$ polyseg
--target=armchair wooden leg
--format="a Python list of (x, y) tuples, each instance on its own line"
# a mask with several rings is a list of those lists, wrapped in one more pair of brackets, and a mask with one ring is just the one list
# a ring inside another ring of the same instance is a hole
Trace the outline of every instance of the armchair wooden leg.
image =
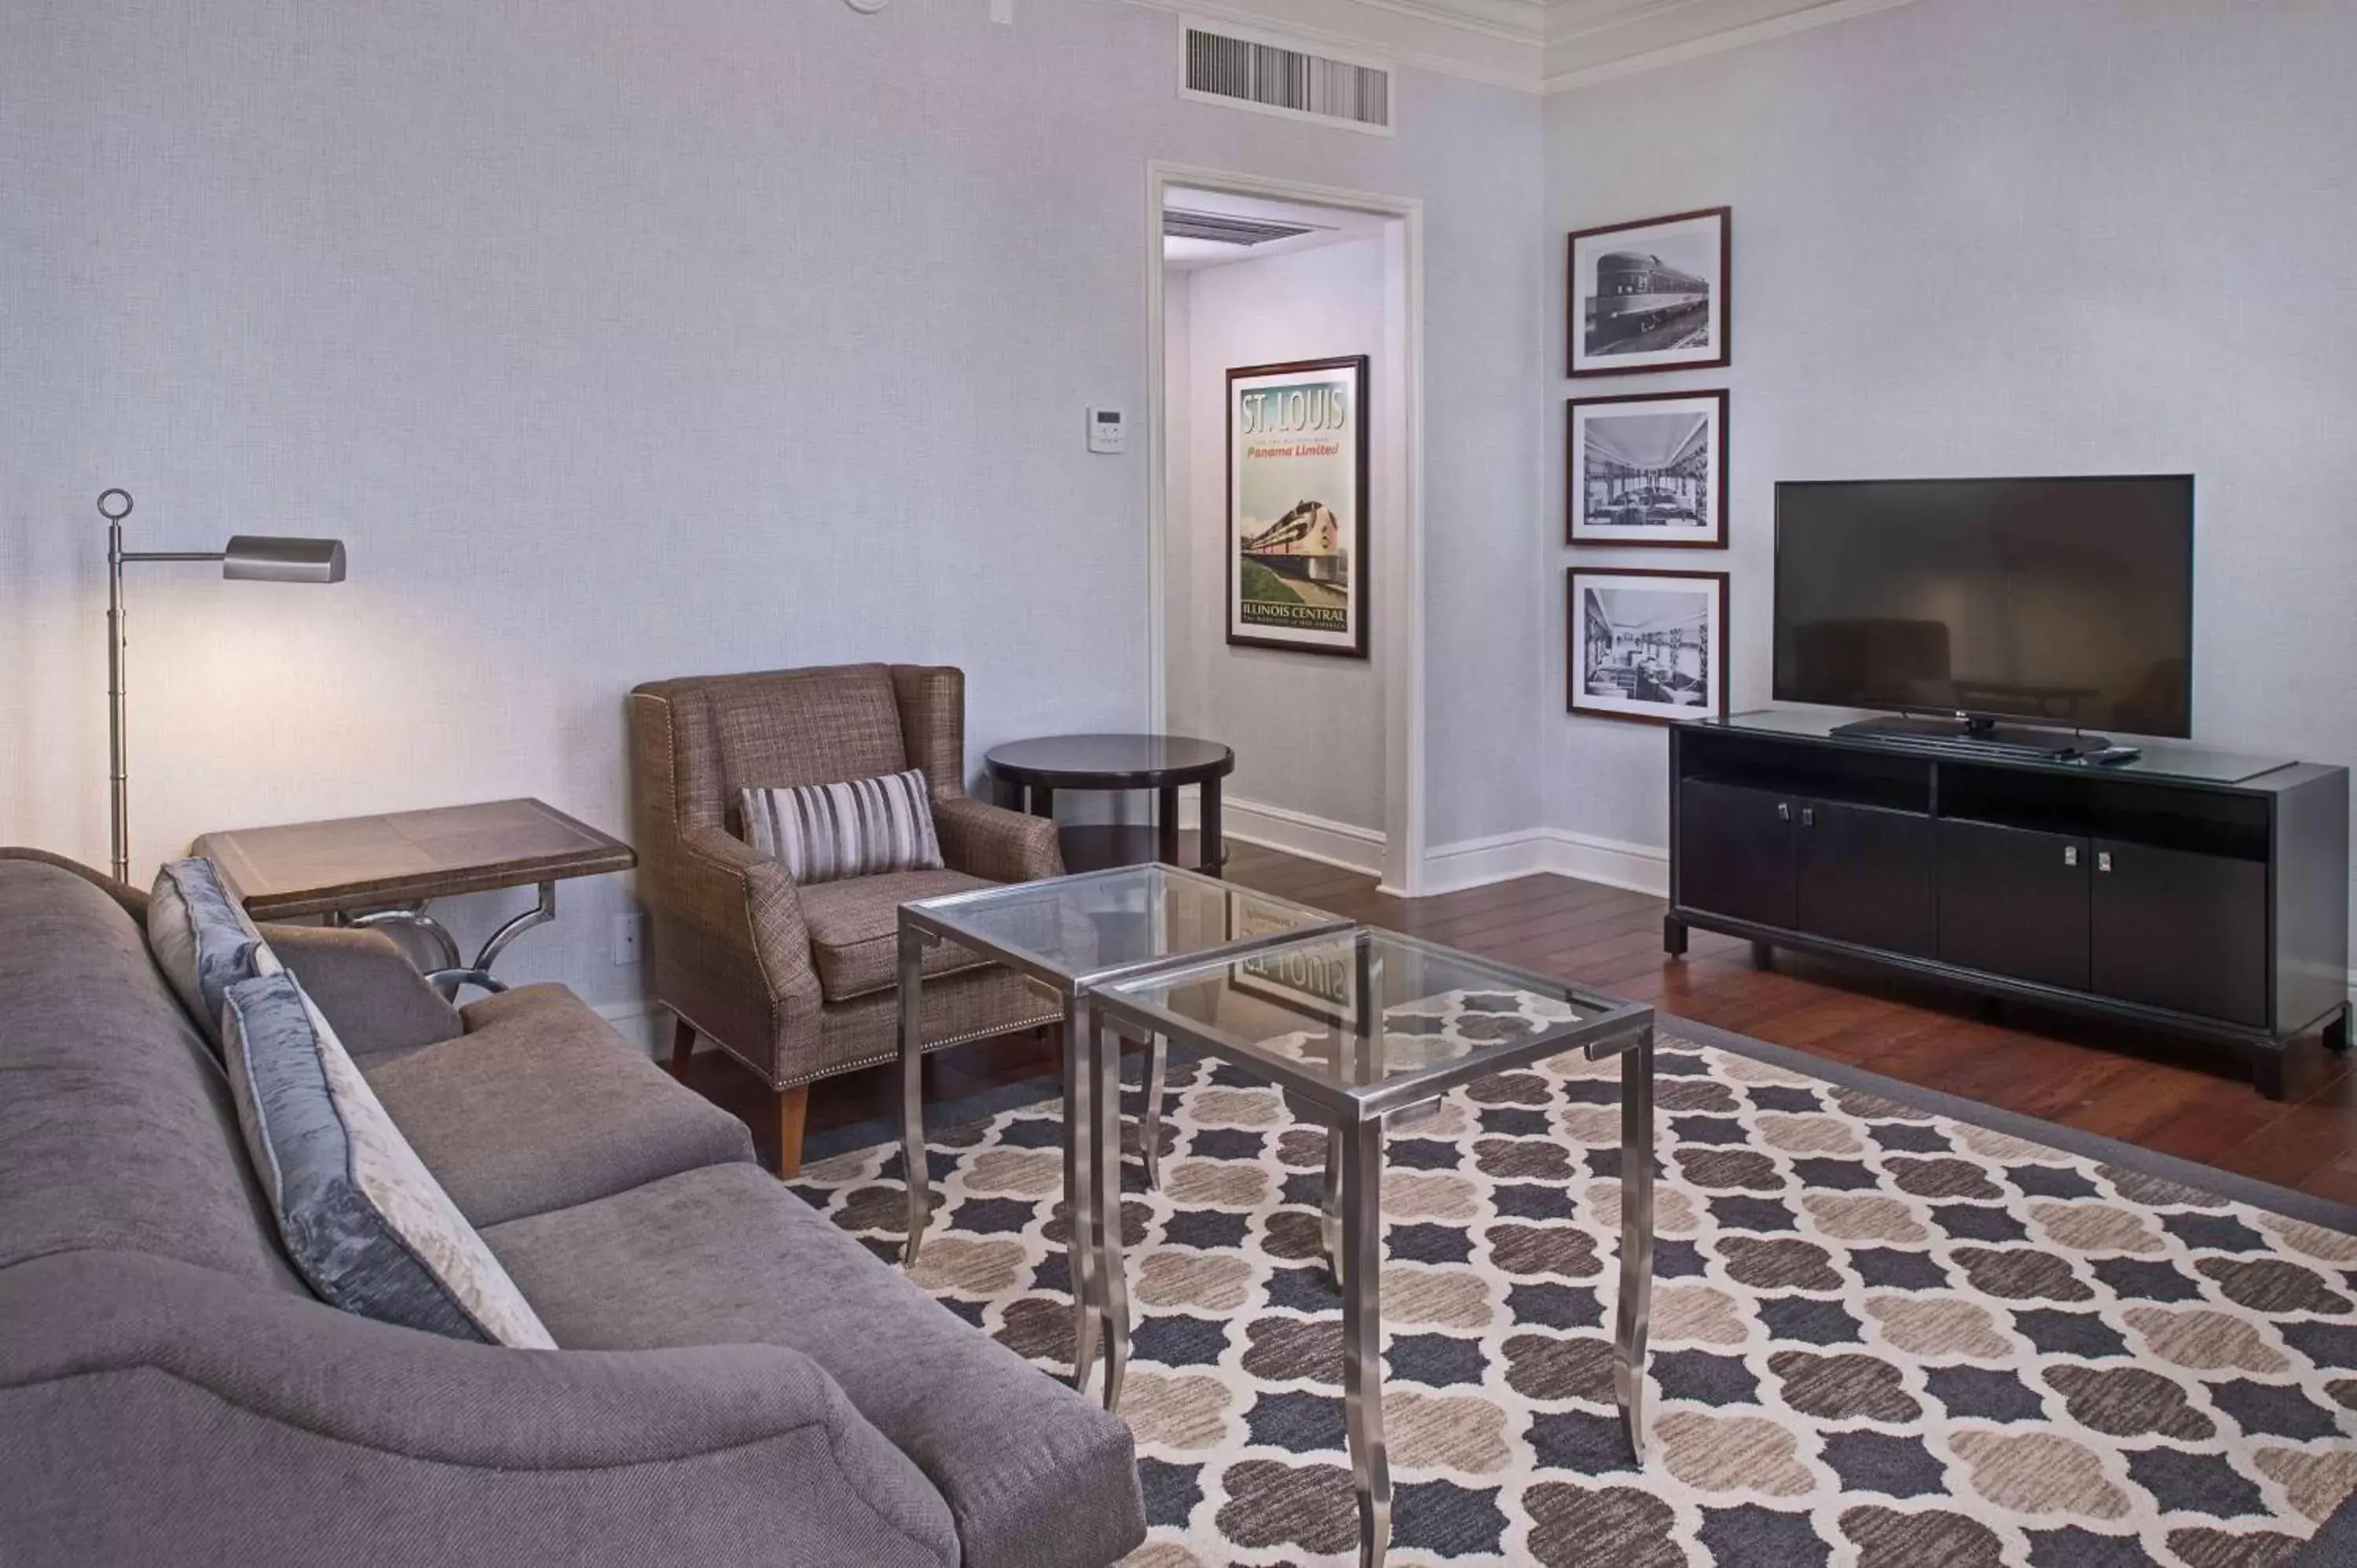
[(780, 1147), (776, 1174), (782, 1179), (791, 1179), (799, 1175), (808, 1104), (809, 1085), (802, 1084), (780, 1091), (777, 1100)]
[(676, 1017), (670, 1069), (673, 1078), (685, 1081), (697, 1036), (697, 1030), (683, 1017)]

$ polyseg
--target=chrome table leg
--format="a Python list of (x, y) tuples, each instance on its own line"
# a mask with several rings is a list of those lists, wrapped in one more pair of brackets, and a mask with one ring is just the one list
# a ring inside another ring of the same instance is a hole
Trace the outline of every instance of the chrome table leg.
[(1103, 1404), (1109, 1412), (1118, 1408), (1128, 1350), (1130, 1325), (1124, 1249), (1121, 1160), (1119, 1156), (1121, 1119), (1118, 1088), (1121, 1059), (1121, 1037), (1100, 1022), (1093, 1030), (1091, 1069), (1095, 1091), (1093, 1135), (1096, 1184), (1093, 1220), (1097, 1291), (1103, 1326), (1105, 1376)]
[[(1159, 1144), (1163, 1106), (1167, 1084), (1168, 1036), (1157, 1033), (1150, 1045), (1145, 1085), (1145, 1094), (1137, 1124), (1139, 1144), (1146, 1187), (1151, 1191), (1159, 1191)], [(1113, 1147), (1118, 1151), (1117, 1133)]]
[(1383, 1367), (1381, 1351), (1381, 1167), (1383, 1155), (1383, 1122), (1378, 1117), (1340, 1132), (1342, 1187), (1346, 1197), (1340, 1240), (1340, 1274), (1343, 1281), (1344, 1395), (1352, 1477), (1360, 1514), (1360, 1568), (1375, 1568), (1385, 1560), (1391, 1531), (1391, 1487), (1382, 1412)]
[(902, 1076), (902, 1152), (907, 1198), (907, 1228), (903, 1256), (904, 1268), (915, 1266), (931, 1208), (923, 1113), (920, 1022), (921, 1015), (922, 953), (929, 943), (926, 934), (903, 922), (899, 930), (898, 1038)]
[(1342, 1151), (1345, 1134), (1340, 1127), (1330, 1126), (1327, 1130), (1324, 1176), (1320, 1220), (1320, 1238), (1325, 1255), (1338, 1288), (1342, 1288), (1344, 1279), (1342, 1250), (1343, 1198)]
[(1094, 1132), (1090, 1007), (1084, 996), (1076, 994), (1067, 1002), (1062, 1041), (1064, 1185), (1066, 1203), (1066, 1255), (1074, 1310), (1073, 1388), (1084, 1391), (1095, 1368), (1099, 1325), (1094, 1262)]
[(1620, 1293), (1615, 1325), (1614, 1391), (1633, 1455), (1641, 1463), (1645, 1449), (1645, 1372), (1654, 1245), (1654, 1178), (1653, 1029), (1649, 1026), (1635, 1044), (1621, 1053), (1622, 1110), (1620, 1165), (1621, 1219)]

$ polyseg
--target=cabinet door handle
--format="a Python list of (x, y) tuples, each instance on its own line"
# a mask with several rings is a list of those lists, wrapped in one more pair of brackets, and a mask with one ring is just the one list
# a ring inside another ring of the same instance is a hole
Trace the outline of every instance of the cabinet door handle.
[(2104, 873), (2109, 873), (2114, 869), (2112, 854), (2108, 852), (2097, 852), (2097, 871)]
[(1789, 822), (1792, 818), (1792, 806), (1787, 802), (1779, 802), (1776, 808), (1778, 816), (1780, 821)]
[(1801, 820), (1803, 826), (1813, 826), (1815, 822), (1813, 808), (1806, 807), (1802, 809)]
[(2079, 849), (2074, 845), (2065, 846), (2062, 863), (2069, 867), (2078, 866), (2080, 860)]

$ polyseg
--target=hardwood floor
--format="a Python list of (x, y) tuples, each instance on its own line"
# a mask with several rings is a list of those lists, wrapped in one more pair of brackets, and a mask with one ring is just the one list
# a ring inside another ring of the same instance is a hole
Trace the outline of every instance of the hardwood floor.
[[(1644, 999), (1665, 1012), (1918, 1084), (2346, 1203), (2357, 1204), (2357, 1084), (2347, 1061), (2309, 1038), (2295, 1044), (2288, 1101), (2263, 1100), (2233, 1053), (2128, 1028), (2007, 1004), (2001, 1012), (1966, 994), (1785, 951), (1767, 969), (1755, 968), (1749, 943), (1695, 930), (1685, 959), (1669, 960), (1661, 949), (1662, 898), (1545, 874), (1415, 901), (1378, 894), (1372, 876), (1232, 842), (1229, 880), (1631, 998)], [(1043, 1040), (995, 1041), (943, 1052), (929, 1061), (934, 1095), (945, 1098), (1054, 1070), (1054, 1055)], [(883, 1069), (829, 1081), (813, 1090), (809, 1122), (813, 1132), (895, 1112), (892, 1072)], [(726, 1104), (752, 1101), (719, 1079), (748, 1076), (705, 1053), (694, 1081)]]

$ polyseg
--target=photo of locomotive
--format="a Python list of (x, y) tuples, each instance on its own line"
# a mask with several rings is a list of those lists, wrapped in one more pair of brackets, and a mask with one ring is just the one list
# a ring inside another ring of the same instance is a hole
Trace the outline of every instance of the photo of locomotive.
[(1707, 331), (1710, 288), (1706, 280), (1667, 264), (1656, 254), (1613, 251), (1598, 258), (1596, 268), (1596, 293), (1590, 297), (1584, 328), (1587, 353), (1602, 354), (1687, 347)]
[(1728, 364), (1729, 209), (1721, 208), (1577, 231), (1569, 236), (1567, 331), (1571, 376), (1610, 375), (1656, 369), (1708, 367)]

